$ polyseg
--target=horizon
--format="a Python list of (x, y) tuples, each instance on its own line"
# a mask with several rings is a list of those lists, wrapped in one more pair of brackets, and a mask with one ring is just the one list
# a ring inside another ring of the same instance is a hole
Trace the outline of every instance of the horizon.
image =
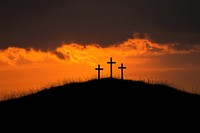
[(15, 98), (19, 98), (24, 96), (28, 96), (39, 92), (45, 90), (51, 89), (52, 88), (59, 87), (70, 84), (77, 83), (84, 83), (89, 81), (100, 80), (109, 79), (118, 80), (130, 81), (137, 82), (142, 82), (146, 84), (153, 85), (163, 85), (179, 91), (182, 91), (191, 94), (196, 94), (200, 95), (200, 92), (199, 94), (197, 89), (196, 91), (194, 87), (194, 91), (188, 91), (188, 89), (184, 88), (185, 87), (181, 85), (183, 84), (176, 84), (175, 82), (171, 81), (156, 79), (139, 79), (127, 78), (121, 79), (121, 77), (119, 76), (113, 76), (111, 79), (110, 74), (107, 75), (102, 76), (100, 77), (102, 78), (98, 79), (98, 76), (91, 77), (87, 79), (80, 78), (68, 80), (64, 79), (65, 80), (59, 80), (55, 82), (45, 84), (37, 86), (34, 87), (36, 88), (27, 88), (16, 90), (17, 89), (9, 91), (8, 91), (1, 93), (0, 97), (0, 101), (4, 101), (9, 100)]
[[(139, 83), (141, 86), (141, 83), (146, 86), (149, 86), (152, 90), (152, 92), (157, 93), (155, 90), (156, 90), (156, 86), (160, 86), (164, 87), (162, 88), (159, 87), (160, 90), (164, 89), (163, 92), (165, 92), (165, 90), (167, 94), (167, 90), (165, 89), (164, 88), (168, 88), (169, 93), (171, 88), (173, 91), (174, 89), (174, 93), (176, 92), (177, 94), (180, 93), (180, 95), (183, 94), (188, 94), (192, 96), (194, 94), (198, 94), (193, 96), (195, 96), (199, 95), (200, 97), (200, 94), (188, 92), (187, 90), (184, 90), (184, 88), (180, 88), (176, 85), (171, 82), (156, 82), (152, 80), (146, 79), (148, 80), (144, 80), (136, 79), (138, 80), (128, 79), (121, 79), (121, 77), (110, 77), (110, 75), (107, 76), (99, 78), (101, 79), (95, 78), (88, 79), (86, 80), (82, 79), (67, 81), (65, 80), (57, 82), (53, 84), (49, 84), (45, 86), (35, 89), (31, 89), (27, 91), (19, 92), (11, 92), (4, 95), (0, 95), (3, 97), (0, 97), (0, 103), (2, 100), (2, 102), (6, 101), (19, 99), (25, 97), (29, 97), (33, 95), (36, 95), (41, 92), (48, 90), (50, 91), (56, 88), (62, 88), (64, 85), (66, 90), (67, 89), (69, 84), (69, 88), (70, 88), (70, 84), (75, 85), (76, 85), (76, 83), (84, 84), (87, 83), (95, 82), (97, 83), (98, 81), (102, 83), (102, 81), (106, 81), (106, 84), (103, 85), (109, 85), (108, 81), (112, 83), (113, 83), (114, 80), (116, 82), (120, 81), (120, 83), (126, 83), (128, 80), (129, 84), (131, 82), (135, 84)], [(145, 89), (144, 85), (143, 87), (142, 85), (141, 88), (136, 87), (135, 89)], [(134, 84), (133, 86), (128, 86), (134, 88)], [(85, 88), (80, 88), (83, 89), (87, 89), (87, 87)], [(109, 90), (114, 88), (110, 89), (108, 87), (108, 91)], [(123, 88), (122, 89), (122, 90), (126, 88), (127, 87)], [(144, 91), (143, 93), (145, 94), (146, 92)], [(94, 84), (93, 84), (94, 86), (96, 85)], [(149, 89), (147, 88), (146, 88), (147, 90)], [(160, 93), (159, 90), (158, 93)], [(104, 90), (103, 88), (102, 90)], [(152, 85), (154, 86), (151, 86)]]

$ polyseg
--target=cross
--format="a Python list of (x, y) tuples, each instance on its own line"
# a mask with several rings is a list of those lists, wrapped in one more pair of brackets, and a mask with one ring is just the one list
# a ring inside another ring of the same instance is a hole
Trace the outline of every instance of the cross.
[(112, 61), (112, 56), (110, 59), (110, 62), (107, 62), (107, 64), (110, 64), (110, 78), (112, 78), (112, 64), (116, 64), (117, 63)]
[(123, 66), (123, 63), (121, 63), (121, 67), (118, 67), (118, 69), (121, 69), (121, 78), (123, 81), (123, 69), (125, 69), (127, 68)]
[(98, 81), (100, 78), (100, 71), (104, 69), (100, 67), (100, 65), (97, 66), (99, 67), (94, 69), (97, 70), (98, 70)]

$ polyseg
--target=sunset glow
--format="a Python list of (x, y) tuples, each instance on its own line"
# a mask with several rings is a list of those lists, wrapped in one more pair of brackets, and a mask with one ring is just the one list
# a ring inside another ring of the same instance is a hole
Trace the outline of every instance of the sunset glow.
[[(176, 44), (160, 44), (150, 41), (150, 39), (140, 38), (130, 38), (122, 43), (103, 47), (97, 44), (90, 44), (86, 45), (76, 44), (63, 44), (51, 51), (36, 50), (32, 48), (28, 49), (16, 47), (9, 47), (3, 50), (0, 50), (0, 74), (1, 72), (0, 81), (0, 92), (1, 90), (0, 100), (10, 93), (26, 93), (55, 85), (61, 85), (62, 83), (74, 81), (80, 81), (97, 78), (97, 74), (94, 69), (99, 63), (104, 69), (101, 74), (103, 78), (109, 75), (109, 67), (106, 63), (111, 56), (118, 64), (113, 65), (114, 77), (120, 77), (120, 72), (117, 68), (123, 62), (127, 68), (125, 71), (125, 78), (130, 79), (159, 81), (176, 83), (176, 85), (182, 84), (187, 91), (192, 91), (190, 85), (196, 86), (200, 86), (200, 84), (192, 78), (184, 77), (184, 74), (188, 73), (188, 71), (200, 72), (198, 65), (187, 64), (179, 61), (178, 65), (175, 63), (180, 57), (183, 58), (187, 55), (194, 55), (200, 51), (196, 48), (179, 50), (175, 48)], [(193, 83), (189, 82), (193, 80)]]

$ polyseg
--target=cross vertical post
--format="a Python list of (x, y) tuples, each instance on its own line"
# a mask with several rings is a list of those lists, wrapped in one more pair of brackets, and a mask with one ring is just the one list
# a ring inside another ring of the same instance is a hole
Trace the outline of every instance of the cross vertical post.
[(112, 61), (112, 56), (110, 59), (110, 62), (107, 62), (107, 64), (110, 64), (110, 78), (114, 77), (112, 75), (112, 64), (116, 64), (117, 63)]
[(100, 78), (100, 71), (104, 69), (100, 67), (100, 66), (99, 64), (97, 68), (94, 69), (98, 71), (98, 81)]
[(121, 79), (123, 80), (124, 79), (123, 76), (123, 70), (127, 68), (123, 66), (123, 64), (122, 62), (120, 67), (117, 68), (120, 69), (121, 69)]

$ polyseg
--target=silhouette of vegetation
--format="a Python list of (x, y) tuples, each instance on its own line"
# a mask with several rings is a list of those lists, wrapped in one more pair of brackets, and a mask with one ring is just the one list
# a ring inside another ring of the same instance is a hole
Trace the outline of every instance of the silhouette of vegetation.
[[(90, 80), (86, 82), (76, 82), (57, 87), (53, 87), (49, 89), (43, 90), (33, 94), (0, 102), (0, 117), (3, 124), (1, 125), (3, 130), (4, 125), (12, 127), (13, 126), (18, 126), (14, 131), (38, 132), (53, 132), (51, 131), (60, 132), (108, 132), (118, 132), (122, 133), (129, 132), (160, 132), (164, 133), (177, 132), (199, 132), (200, 130), (198, 121), (200, 118), (200, 111), (199, 106), (200, 100), (200, 96), (196, 94), (192, 94), (161, 84), (150, 84), (140, 81), (124, 80), (112, 78), (104, 78), (99, 80)], [(8, 133), (12, 128), (6, 128)]]

